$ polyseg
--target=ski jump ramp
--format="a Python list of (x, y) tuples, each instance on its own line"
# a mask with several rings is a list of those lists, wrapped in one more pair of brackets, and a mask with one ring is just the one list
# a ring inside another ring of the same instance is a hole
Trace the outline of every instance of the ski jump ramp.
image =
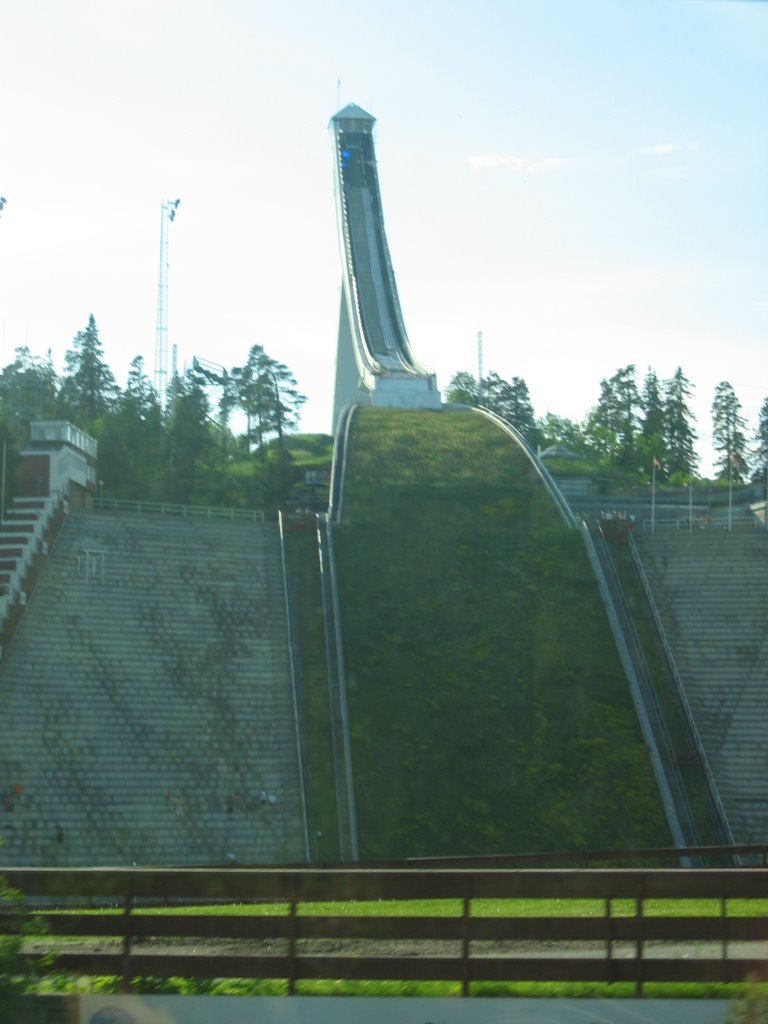
[(404, 324), (385, 232), (373, 137), (374, 117), (354, 104), (349, 104), (331, 118), (330, 126), (334, 147), (335, 197), (342, 267), (342, 278), (334, 405), (334, 431), (344, 407), (354, 403), (377, 406), (439, 409), (442, 403), (435, 376), (416, 363)]

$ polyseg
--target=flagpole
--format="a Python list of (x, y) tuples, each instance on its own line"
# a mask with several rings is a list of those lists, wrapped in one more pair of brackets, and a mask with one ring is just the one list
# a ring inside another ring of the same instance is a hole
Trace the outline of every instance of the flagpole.
[(652, 463), (652, 498), (651, 521), (651, 530), (652, 536), (655, 532), (655, 500), (656, 478), (656, 459), (654, 455)]
[(693, 479), (689, 477), (689, 533), (692, 533), (693, 527)]

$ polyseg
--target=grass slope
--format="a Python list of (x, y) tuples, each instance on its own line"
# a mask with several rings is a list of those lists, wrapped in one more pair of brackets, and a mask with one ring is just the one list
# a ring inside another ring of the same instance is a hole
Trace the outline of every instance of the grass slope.
[(521, 450), (496, 427), (474, 413), (365, 409), (356, 414), (349, 446), (343, 523), (337, 528), (336, 540), (361, 855), (364, 859), (408, 856), (646, 846), (670, 842), (621, 667), (579, 534), (564, 527)]

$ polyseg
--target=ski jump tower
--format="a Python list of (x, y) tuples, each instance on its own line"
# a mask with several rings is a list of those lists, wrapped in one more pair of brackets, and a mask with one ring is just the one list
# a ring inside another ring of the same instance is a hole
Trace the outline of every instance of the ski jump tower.
[(440, 409), (441, 401), (435, 376), (415, 362), (405, 328), (385, 233), (373, 137), (374, 117), (354, 104), (349, 104), (331, 119), (335, 164), (335, 197), (342, 266), (342, 279), (334, 406), (334, 432), (343, 408), (352, 403), (379, 406)]

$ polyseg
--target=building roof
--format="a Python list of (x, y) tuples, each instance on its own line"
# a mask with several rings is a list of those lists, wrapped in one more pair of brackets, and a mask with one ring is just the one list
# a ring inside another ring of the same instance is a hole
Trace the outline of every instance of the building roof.
[(572, 459), (577, 459), (581, 457), (574, 451), (559, 443), (555, 443), (545, 449), (540, 453), (540, 457), (544, 459), (549, 458)]
[(350, 103), (332, 117), (330, 121), (349, 120), (355, 120), (373, 123), (377, 119), (356, 104)]

